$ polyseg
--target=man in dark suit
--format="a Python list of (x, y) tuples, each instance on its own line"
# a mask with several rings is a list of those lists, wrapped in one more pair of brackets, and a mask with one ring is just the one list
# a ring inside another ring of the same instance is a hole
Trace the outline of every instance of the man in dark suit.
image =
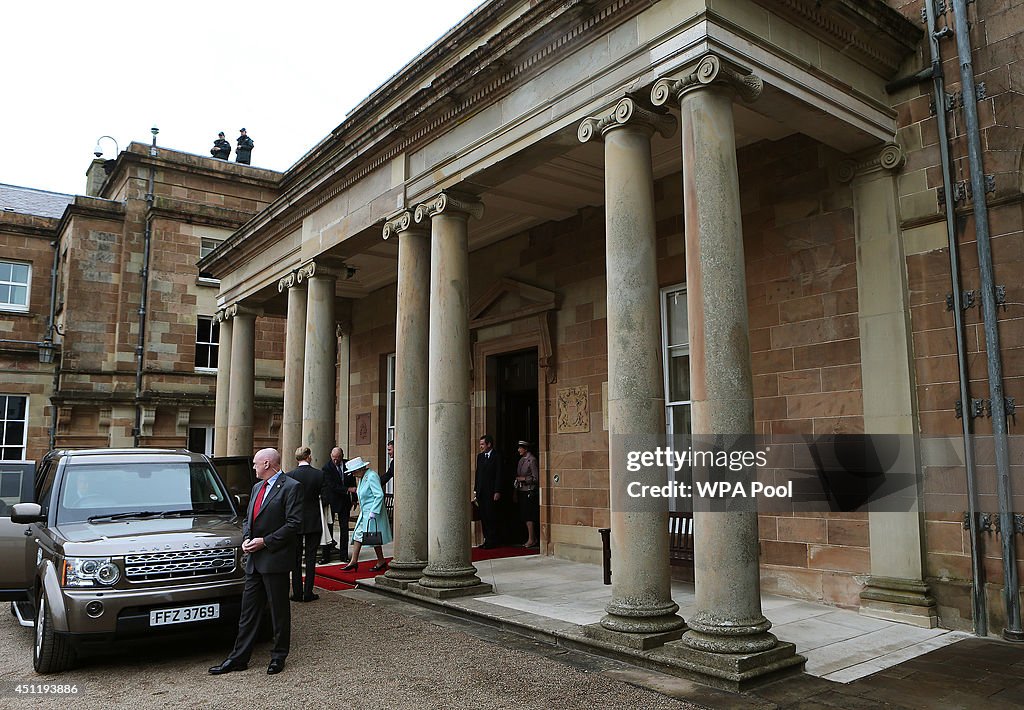
[(478, 456), (474, 489), (474, 498), (479, 508), (484, 537), (484, 543), (480, 546), (486, 550), (499, 546), (498, 506), (501, 499), (501, 483), (502, 469), (500, 455), (493, 447), (493, 439), (488, 433), (479, 439), (480, 452)]
[[(308, 446), (300, 446), (295, 452), (297, 467), (286, 475), (302, 484), (302, 527), (297, 537), (296, 554), (292, 575), (292, 601), (303, 602), (312, 602), (320, 597), (313, 592), (315, 563), (317, 547), (322, 534), (321, 515), (321, 496), (323, 485), (323, 472), (310, 464), (312, 452)], [(303, 585), (303, 565), (307, 574)]]
[[(337, 515), (341, 540), (339, 547), (340, 559), (345, 562), (349, 561), (348, 544), (349, 518), (353, 502), (350, 488), (354, 490), (356, 484), (355, 477), (345, 474), (345, 462), (343, 450), (339, 447), (334, 447), (331, 452), (330, 457), (323, 469), (323, 484), (325, 497), (330, 506), (331, 520), (327, 525), (329, 533), (333, 536), (333, 518)], [(322, 564), (330, 561), (331, 553), (331, 546), (323, 546), (320, 562)]]
[(264, 608), (269, 604), (273, 629), (273, 645), (267, 674), (276, 674), (283, 670), (290, 643), (290, 607), (288, 599), (288, 577), (294, 563), (296, 536), (302, 525), (302, 487), (297, 481), (281, 474), (281, 455), (276, 449), (261, 449), (254, 457), (254, 470), (260, 481), (254, 485), (243, 529), (242, 551), (246, 554), (244, 564), (246, 576), (242, 600), (238, 634), (232, 651), (224, 662), (209, 669), (210, 674), (216, 675), (246, 669), (256, 639)]
[(388, 462), (387, 470), (380, 478), (381, 487), (386, 491), (387, 484), (394, 478), (394, 441), (392, 440), (387, 442), (387, 447), (386, 447)]

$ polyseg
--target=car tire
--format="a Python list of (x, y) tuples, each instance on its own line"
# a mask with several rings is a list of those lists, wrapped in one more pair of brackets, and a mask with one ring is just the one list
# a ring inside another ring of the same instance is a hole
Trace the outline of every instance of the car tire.
[(40, 595), (36, 620), (33, 653), (33, 664), (36, 672), (42, 674), (56, 673), (66, 669), (71, 666), (74, 660), (74, 653), (68, 640), (62, 636), (54, 632), (51, 611), (44, 592)]

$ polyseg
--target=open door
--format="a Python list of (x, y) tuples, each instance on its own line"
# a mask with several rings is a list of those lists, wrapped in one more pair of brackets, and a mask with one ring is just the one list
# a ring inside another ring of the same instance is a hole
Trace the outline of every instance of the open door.
[(30, 532), (30, 525), (12, 523), (10, 515), (14, 504), (34, 501), (34, 482), (35, 462), (13, 462), (1, 461), (0, 466), (0, 601), (17, 601), (28, 600), (35, 567), (35, 549)]
[(223, 457), (211, 457), (210, 459), (221, 478), (227, 487), (230, 495), (237, 496), (241, 504), (239, 512), (244, 516), (248, 506), (248, 502), (254, 483), (256, 482), (252, 458), (247, 456), (227, 456)]

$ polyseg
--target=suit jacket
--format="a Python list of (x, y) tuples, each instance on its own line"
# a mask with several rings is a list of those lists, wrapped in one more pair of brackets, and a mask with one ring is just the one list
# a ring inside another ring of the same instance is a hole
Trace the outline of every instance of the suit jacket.
[(344, 471), (344, 460), (341, 466), (337, 466), (329, 458), (323, 468), (323, 485), (325, 497), (325, 502), (329, 503), (333, 513), (341, 515), (347, 514), (351, 509), (353, 501), (351, 495), (348, 491), (348, 487), (356, 487), (356, 481), (354, 476), (346, 475)]
[(388, 482), (394, 478), (394, 460), (392, 459), (389, 463), (386, 471), (384, 475), (380, 477), (380, 484), (382, 488), (386, 488)]
[(500, 452), (492, 448), (489, 459), (484, 452), (478, 454), (474, 489), (478, 500), (491, 499), (495, 492), (503, 492), (501, 483), (502, 469)]
[(302, 484), (302, 525), (300, 532), (306, 534), (321, 532), (321, 504), (320, 500), (322, 493), (324, 478), (322, 471), (310, 465), (301, 465), (284, 474)]
[(245, 572), (251, 575), (255, 570), (262, 574), (277, 573), (289, 573), (294, 566), (296, 550), (296, 537), (302, 526), (302, 485), (286, 475), (280, 475), (262, 502), (259, 515), (254, 518), (253, 511), (260, 489), (266, 484), (262, 481), (257, 482), (253, 487), (245, 521), (243, 525), (243, 539), (263, 538), (266, 548), (246, 555)]

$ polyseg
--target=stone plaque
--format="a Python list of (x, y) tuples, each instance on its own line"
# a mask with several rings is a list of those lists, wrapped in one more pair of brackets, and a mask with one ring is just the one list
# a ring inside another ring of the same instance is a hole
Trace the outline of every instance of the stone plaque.
[(369, 445), (371, 442), (371, 413), (356, 414), (355, 445)]
[(587, 385), (557, 389), (557, 433), (581, 433), (590, 431), (589, 392)]

